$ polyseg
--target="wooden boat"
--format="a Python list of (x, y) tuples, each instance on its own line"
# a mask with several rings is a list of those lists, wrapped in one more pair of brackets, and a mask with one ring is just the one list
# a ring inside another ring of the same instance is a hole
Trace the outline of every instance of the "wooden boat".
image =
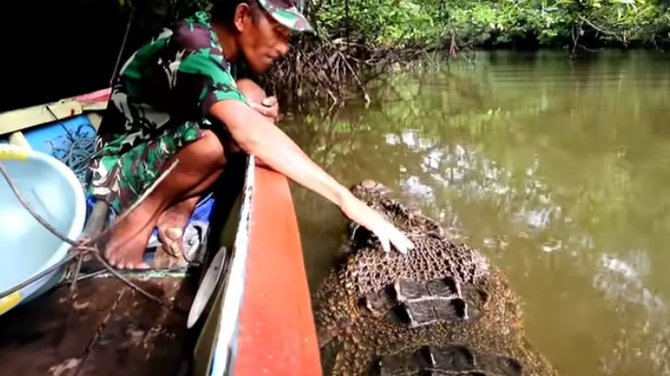
[[(14, 375), (147, 375), (320, 375), (321, 369), (297, 222), (288, 184), (284, 176), (256, 165), (254, 159), (245, 157), (233, 164), (227, 173), (241, 183), (237, 186), (227, 185), (216, 190), (202, 210), (206, 211), (208, 238), (200, 245), (206, 250), (203, 265), (170, 272), (137, 272), (125, 275), (151, 294), (170, 301), (183, 312), (171, 311), (146, 298), (105, 271), (95, 271), (81, 276), (71, 297), (69, 284), (61, 283), (27, 303), (9, 307), (0, 318), (0, 362), (3, 366), (3, 374)], [(0, 114), (0, 143), (5, 142), (55, 155), (54, 143), (82, 130), (89, 135), (98, 127), (110, 94), (107, 90)], [(94, 206), (89, 214), (84, 234), (96, 234), (104, 225)]]

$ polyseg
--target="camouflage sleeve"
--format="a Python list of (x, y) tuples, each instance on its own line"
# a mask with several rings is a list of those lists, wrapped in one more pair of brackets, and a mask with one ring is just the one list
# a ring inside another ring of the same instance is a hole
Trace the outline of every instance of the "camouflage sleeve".
[(173, 91), (179, 103), (185, 104), (191, 110), (195, 110), (206, 116), (210, 108), (215, 102), (223, 100), (237, 100), (247, 103), (246, 98), (238, 89), (230, 70), (230, 65), (225, 59), (219, 43), (213, 39), (213, 33), (203, 15), (199, 15), (192, 19), (188, 19), (177, 23), (172, 29), (172, 34), (165, 53), (173, 74), (170, 78)]
[[(205, 115), (211, 106), (218, 101), (227, 100), (238, 100), (247, 104), (247, 99), (238, 89), (234, 79), (223, 60), (222, 56), (212, 53), (209, 48), (203, 48), (186, 55), (182, 59), (178, 68), (178, 76), (183, 79), (176, 79), (176, 92), (186, 92), (191, 94), (197, 96), (198, 106)], [(196, 78), (184, 80), (185, 77)]]

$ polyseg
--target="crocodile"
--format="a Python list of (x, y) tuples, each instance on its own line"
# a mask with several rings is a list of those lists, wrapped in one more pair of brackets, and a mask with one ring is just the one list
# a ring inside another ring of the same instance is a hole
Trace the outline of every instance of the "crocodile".
[(415, 376), (420, 375), (503, 376), (556, 376), (559, 372), (541, 353), (533, 348), (524, 331), (521, 303), (501, 269), (494, 266), (478, 250), (457, 242), (433, 219), (395, 198), (393, 192), (381, 183), (371, 180), (365, 180), (351, 187), (352, 193), (368, 205), (382, 213), (413, 241), (415, 247), (406, 254), (384, 251), (374, 234), (350, 221), (347, 225), (346, 239), (342, 244), (342, 260), (333, 268), (313, 295), (314, 316), (325, 375)]

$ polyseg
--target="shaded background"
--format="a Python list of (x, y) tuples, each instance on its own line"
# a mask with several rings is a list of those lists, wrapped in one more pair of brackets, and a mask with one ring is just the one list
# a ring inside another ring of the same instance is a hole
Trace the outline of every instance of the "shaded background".
[[(0, 13), (4, 19), (0, 24), (0, 34), (3, 48), (0, 73), (0, 111), (24, 107), (104, 88), (108, 86), (122, 42), (130, 12), (128, 7), (119, 7), (119, 0), (74, 1), (31, 0), (4, 2), (0, 6)], [(140, 2), (138, 6), (123, 57), (127, 57), (136, 48), (157, 32), (168, 19), (167, 10), (149, 9), (150, 2)]]

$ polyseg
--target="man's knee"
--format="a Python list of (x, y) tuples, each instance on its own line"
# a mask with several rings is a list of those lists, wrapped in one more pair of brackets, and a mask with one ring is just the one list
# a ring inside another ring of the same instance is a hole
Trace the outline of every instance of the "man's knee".
[(253, 81), (249, 79), (240, 79), (236, 81), (236, 83), (238, 88), (245, 97), (250, 101), (256, 103), (261, 103), (267, 96), (264, 90), (258, 85)]
[(189, 163), (191, 161), (200, 166), (205, 170), (209, 170), (219, 168), (224, 166), (226, 162), (226, 159), (222, 143), (215, 133), (210, 130), (203, 130), (202, 138), (188, 145), (181, 150), (178, 156), (179, 159), (187, 159)]

